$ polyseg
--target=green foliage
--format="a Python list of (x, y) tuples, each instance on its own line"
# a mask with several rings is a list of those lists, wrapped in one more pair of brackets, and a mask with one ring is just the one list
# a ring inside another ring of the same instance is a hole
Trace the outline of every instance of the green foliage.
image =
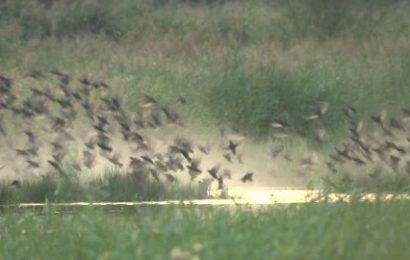
[(310, 203), (305, 205), (262, 208), (237, 207), (228, 209), (190, 206), (146, 207), (113, 212), (105, 210), (90, 209), (55, 213), (56, 209), (48, 206), (43, 213), (26, 211), (16, 212), (9, 211), (0, 215), (0, 258), (9, 259), (22, 259), (29, 256), (34, 259), (54, 258), (73, 259), (132, 259), (167, 259), (182, 251), (202, 259), (396, 259), (408, 259), (410, 252), (407, 241), (409, 225), (408, 218), (410, 206), (408, 201), (376, 202), (369, 203), (354, 201), (350, 203)]
[(392, 10), (389, 9), (402, 1), (386, 1), (382, 0), (376, 1), (359, 1), (349, 0), (345, 1), (327, 0), (308, 0), (306, 1), (286, 1), (285, 7), (288, 20), (290, 26), (289, 31), (294, 34), (288, 37), (301, 39), (311, 37), (326, 40), (337, 37), (350, 36), (358, 37), (362, 39), (374, 36), (375, 31), (380, 23), (383, 23), (386, 15)]
[[(307, 38), (317, 38), (321, 40), (354, 34), (356, 38), (366, 38), (374, 36), (380, 24), (384, 23), (391, 10), (403, 4), (401, 0), (391, 1), (384, 0), (372, 1), (355, 1), (351, 0), (343, 1), (310, 0), (306, 1), (265, 1), (261, 0), (250, 3), (243, 1), (195, 1), (162, 1), (157, 0), (145, 1), (124, 0), (115, 2), (109, 1), (83, 0), (67, 1), (49, 0), (43, 1), (27, 0), (7, 1), (1, 2), (0, 22), (15, 23), (20, 26), (24, 37), (33, 37), (56, 36), (61, 37), (88, 34), (103, 34), (111, 38), (117, 39), (129, 34), (140, 37), (146, 33), (160, 33), (177, 32), (183, 36), (199, 29), (211, 35), (244, 43), (256, 41), (262, 38), (270, 38), (286, 42), (294, 40), (298, 41)], [(209, 23), (203, 28), (198, 28), (198, 8), (213, 13), (213, 17), (208, 19)], [(282, 16), (276, 17), (277, 10), (281, 12)]]

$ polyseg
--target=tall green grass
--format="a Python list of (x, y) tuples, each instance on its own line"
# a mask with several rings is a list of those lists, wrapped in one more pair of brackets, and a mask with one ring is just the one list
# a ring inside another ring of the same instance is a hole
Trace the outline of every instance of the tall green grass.
[(142, 173), (128, 174), (114, 171), (106, 173), (99, 178), (94, 178), (87, 181), (81, 180), (78, 175), (70, 173), (64, 176), (48, 175), (42, 179), (33, 181), (23, 180), (20, 187), (12, 186), (9, 181), (2, 180), (0, 184), (0, 205), (20, 203), (41, 203), (46, 201), (53, 202), (101, 201), (141, 201), (183, 199), (200, 199), (208, 197), (209, 189), (209, 185), (206, 181), (199, 183), (163, 182), (159, 182), (150, 178)]
[(136, 208), (116, 212), (93, 209), (63, 212), (46, 205), (42, 212), (33, 212), (29, 211), (17, 212), (9, 211), (0, 215), (0, 257), (6, 259), (24, 259), (28, 256), (33, 259), (55, 258), (64, 259), (80, 258), (85, 259), (128, 259), (132, 258), (147, 259), (268, 259), (276, 258), (283, 259), (407, 259), (410, 253), (407, 241), (409, 226), (408, 216), (410, 207), (408, 201), (381, 202), (367, 203), (356, 201), (350, 203), (314, 203), (297, 206), (258, 208), (203, 208), (192, 206), (178, 206), (145, 208)]

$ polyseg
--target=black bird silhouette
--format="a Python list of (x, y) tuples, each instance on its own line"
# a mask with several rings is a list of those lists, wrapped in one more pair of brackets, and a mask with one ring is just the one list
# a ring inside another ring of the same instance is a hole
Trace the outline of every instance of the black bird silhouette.
[(191, 177), (191, 180), (195, 179), (196, 177), (202, 173), (202, 171), (199, 167), (200, 161), (198, 160), (192, 160), (190, 165), (188, 165), (186, 166)]
[(253, 180), (254, 173), (250, 172), (247, 172), (241, 179), (242, 182), (244, 183), (248, 182), (252, 182)]
[(188, 151), (185, 150), (181, 148), (179, 148), (179, 150), (180, 152), (187, 161), (190, 162), (192, 161), (192, 159), (189, 154)]
[(241, 144), (239, 143), (234, 143), (234, 142), (230, 140), (228, 146), (225, 148), (233, 153), (232, 154), (236, 155), (234, 154), (236, 154), (236, 150), (239, 145)]
[(142, 159), (147, 162), (153, 165), (154, 165), (154, 162), (149, 156), (145, 155), (144, 155), (140, 157), (142, 158)]
[(51, 160), (47, 160), (48, 163), (55, 169), (59, 172), (62, 173), (62, 169), (59, 163), (55, 161)]
[(110, 152), (113, 150), (112, 147), (111, 147), (106, 143), (99, 141), (97, 144), (102, 150)]
[(16, 149), (17, 155), (17, 156), (28, 157), (30, 156), (30, 154), (27, 150), (21, 149)]
[(228, 162), (232, 163), (232, 158), (230, 154), (228, 153), (224, 153), (223, 156)]
[(29, 167), (34, 168), (40, 168), (40, 164), (37, 162), (30, 160), (26, 160), (26, 161), (29, 165)]
[(155, 169), (151, 169), (150, 172), (152, 176), (155, 180), (159, 182), (160, 181), (158, 173)]
[(21, 188), (22, 187), (21, 182), (18, 180), (13, 180), (13, 183), (12, 181), (11, 186), (16, 186), (14, 187)]
[(218, 177), (218, 172), (220, 168), (220, 165), (217, 165), (215, 166), (210, 169), (208, 169), (208, 173), (215, 179), (218, 180), (219, 176)]
[(117, 154), (113, 154), (113, 155), (107, 158), (111, 163), (121, 168), (123, 165), (119, 160), (119, 155)]
[(56, 117), (52, 119), (52, 126), (51, 126), (54, 131), (58, 131), (62, 129), (66, 126), (66, 121), (63, 119), (59, 117)]
[(36, 143), (36, 138), (35, 134), (31, 131), (28, 131), (28, 130), (24, 132), (28, 138), (29, 143), (33, 143), (32, 144)]

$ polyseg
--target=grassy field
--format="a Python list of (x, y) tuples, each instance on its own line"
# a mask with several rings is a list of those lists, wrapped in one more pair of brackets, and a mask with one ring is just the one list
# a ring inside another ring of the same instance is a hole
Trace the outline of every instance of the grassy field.
[[(191, 105), (187, 116), (199, 130), (206, 126), (225, 125), (238, 127), (257, 138), (265, 138), (271, 131), (270, 125), (271, 119), (286, 110), (295, 129), (309, 129), (323, 126), (336, 131), (346, 124), (341, 109), (348, 104), (354, 105), (365, 117), (385, 106), (390, 115), (408, 104), (410, 79), (409, 46), (410, 18), (406, 15), (410, 9), (408, 1), (330, 1), (316, 0), (302, 1), (138, 1), (124, 0), (114, 4), (109, 1), (46, 1), (21, 0), (0, 2), (0, 68), (2, 73), (20, 79), (31, 69), (44, 70), (57, 68), (77, 76), (87, 75), (104, 80), (115, 86), (115, 93), (121, 93), (129, 108), (135, 109), (143, 91), (170, 105), (179, 94), (185, 94)], [(329, 114), (319, 123), (306, 122), (301, 116), (322, 101), (330, 102)]]
[(340, 203), (333, 204), (315, 203), (296, 206), (283, 206), (253, 209), (244, 207), (230, 208), (204, 208), (192, 206), (151, 207), (112, 211), (89, 209), (60, 212), (46, 206), (42, 211), (31, 211), (5, 212), (0, 215), (0, 259), (25, 259), (29, 256), (33, 259), (56, 258), (65, 259), (228, 259), (407, 259), (410, 255), (407, 241), (410, 225), (408, 218), (410, 206), (408, 201), (366, 203), (354, 202), (350, 204)]
[[(173, 133), (163, 133), (146, 127), (143, 138), (171, 138), (171, 134), (193, 138), (195, 147), (208, 141), (214, 146), (210, 155), (203, 155), (202, 168), (204, 172), (219, 163), (233, 173), (233, 180), (239, 183), (244, 173), (253, 172), (258, 185), (310, 185), (332, 191), (384, 191), (409, 193), (410, 167), (410, 139), (405, 124), (410, 117), (410, 111), (402, 113), (410, 104), (410, 2), (403, 0), (307, 0), (303, 1), (237, 0), (0, 0), (0, 75), (11, 77), (16, 101), (14, 109), (5, 109), (11, 126), (0, 124), (16, 136), (1, 137), (0, 174), (16, 174), (6, 178), (0, 177), (0, 205), (23, 202), (124, 201), (205, 198), (208, 194), (208, 182), (195, 186), (166, 180), (163, 174), (159, 180), (134, 178), (140, 169), (127, 173), (125, 167), (130, 155), (123, 143), (114, 142), (124, 164), (108, 174), (100, 155), (97, 167), (74, 171), (74, 162), (79, 170), (81, 153), (67, 152), (69, 159), (57, 165), (57, 171), (49, 166), (51, 134), (41, 121), (18, 121), (13, 113), (23, 104), (30, 105), (30, 88), (44, 89), (59, 85), (50, 71), (56, 69), (71, 75), (70, 91), (81, 87), (78, 79), (85, 77), (106, 82), (111, 86), (104, 95), (118, 97), (128, 117), (142, 111), (144, 93), (155, 97), (160, 105), (175, 108), (186, 120), (185, 128), (172, 128)], [(0, 259), (325, 259), (408, 259), (410, 255), (408, 244), (410, 206), (408, 201), (398, 201), (365, 203), (354, 200), (350, 203), (318, 203), (260, 208), (237, 207), (223, 208), (189, 206), (145, 207), (111, 210), (93, 209), (59, 209), (46, 205), (40, 210), (0, 208)], [(231, 130), (235, 128), (249, 137), (239, 148), (245, 162), (228, 163), (222, 156), (228, 141), (219, 136), (220, 126)], [(22, 128), (45, 129), (39, 132), (41, 153), (16, 159), (15, 148), (30, 148), (36, 142), (23, 143)], [(288, 139), (270, 138), (277, 133), (270, 123), (285, 114), (289, 115)], [(329, 104), (328, 112), (318, 120), (306, 120), (306, 116), (322, 103)], [(342, 110), (348, 106), (356, 107), (358, 114), (348, 121)], [(157, 162), (163, 162), (161, 152), (153, 148), (150, 155)], [(45, 73), (45, 77), (38, 80), (26, 76), (32, 71)], [(372, 122), (382, 108), (388, 112), (379, 123)], [(180, 95), (186, 97), (187, 105), (175, 104)], [(328, 157), (336, 152), (345, 156), (331, 161)], [(314, 136), (322, 129), (326, 130), (326, 138)], [(104, 96), (98, 92), (91, 98), (93, 102)], [(74, 136), (81, 142), (85, 129)], [(86, 174), (103, 177), (82, 180)], [(272, 149), (282, 149), (280, 156), (272, 154)], [(95, 131), (92, 118), (89, 132)], [(352, 138), (347, 139), (349, 125)]]

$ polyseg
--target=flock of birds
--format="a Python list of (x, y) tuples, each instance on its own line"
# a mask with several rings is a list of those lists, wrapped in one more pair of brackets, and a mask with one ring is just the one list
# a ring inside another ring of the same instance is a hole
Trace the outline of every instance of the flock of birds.
[[(65, 174), (68, 163), (75, 171), (96, 170), (102, 159), (115, 167), (124, 169), (139, 181), (147, 175), (156, 180), (173, 182), (177, 181), (179, 172), (187, 172), (190, 180), (195, 180), (202, 174), (206, 174), (217, 182), (219, 190), (224, 187), (224, 180), (233, 178), (230, 169), (217, 164), (208, 169), (201, 168), (201, 157), (209, 154), (211, 149), (210, 145), (196, 145), (188, 138), (179, 135), (169, 141), (164, 137), (166, 130), (154, 137), (153, 131), (169, 127), (184, 128), (184, 122), (180, 114), (170, 107), (162, 104), (155, 98), (146, 94), (142, 95), (144, 99), (139, 105), (140, 111), (133, 113), (125, 110), (120, 98), (110, 94), (110, 87), (105, 81), (93, 81), (85, 77), (74, 81), (70, 75), (54, 69), (48, 73), (33, 71), (26, 75), (35, 81), (28, 94), (17, 94), (11, 79), (0, 75), (0, 138), (4, 167), (12, 168), (16, 176), (11, 185), (21, 188), (21, 180), (29, 176), (30, 172), (44, 178), (49, 171)], [(226, 138), (226, 144), (223, 148), (223, 157), (230, 162), (235, 158), (242, 161), (237, 149), (246, 136), (238, 131), (232, 131), (232, 134), (222, 133)], [(245, 172), (239, 180), (245, 183), (253, 181), (254, 172)], [(189, 103), (184, 96), (179, 96), (177, 100), (182, 107)], [(157, 139), (161, 139), (162, 143), (160, 147), (156, 146)], [(125, 152), (129, 158), (122, 158)], [(234, 139), (228, 139), (229, 135)]]
[[(205, 175), (217, 183), (218, 189), (224, 189), (226, 179), (232, 179), (232, 170), (217, 163), (210, 167), (201, 166), (201, 158), (210, 154), (212, 147), (208, 145), (195, 144), (190, 138), (176, 135), (173, 139), (164, 138), (167, 127), (184, 128), (184, 120), (176, 110), (159, 102), (156, 98), (146, 94), (142, 94), (143, 99), (137, 112), (126, 111), (121, 99), (111, 93), (111, 86), (104, 81), (85, 78), (75, 80), (69, 75), (55, 69), (49, 72), (31, 71), (27, 76), (34, 80), (33, 88), (16, 90), (13, 86), (13, 81), (7, 77), (0, 75), (0, 138), (2, 168), (9, 167), (15, 172), (15, 179), (11, 181), (11, 185), (21, 188), (21, 182), (30, 172), (42, 176), (51, 171), (66, 175), (66, 163), (76, 171), (96, 170), (102, 159), (113, 166), (125, 170), (138, 180), (148, 176), (157, 181), (176, 182), (182, 173), (188, 173), (187, 177), (193, 181)], [(363, 167), (361, 171), (367, 171), (367, 177), (378, 178), (387, 169), (401, 176), (410, 176), (410, 140), (408, 128), (410, 109), (403, 109), (401, 114), (388, 119), (384, 109), (369, 118), (370, 122), (359, 118), (358, 111), (352, 106), (348, 106), (343, 111), (349, 121), (349, 139), (340, 146), (335, 148), (323, 162), (332, 173), (340, 173), (344, 180), (351, 180), (353, 171), (349, 166), (353, 166), (357, 173), (357, 166)], [(238, 130), (221, 128), (220, 132), (222, 143), (218, 152), (220, 159), (229, 164), (244, 164), (242, 154), (239, 150), (247, 136)], [(273, 138), (277, 140), (292, 136), (289, 115), (285, 112), (272, 120)], [(297, 162), (299, 169), (314, 171), (321, 161), (316, 153), (309, 153)], [(312, 112), (304, 116), (304, 120), (321, 120), (327, 113), (330, 104), (323, 102)], [(296, 162), (286, 151), (285, 146), (279, 141), (272, 146), (270, 157), (275, 158), (280, 156), (287, 161)], [(301, 133), (303, 137), (312, 137), (318, 143), (323, 143), (329, 138), (325, 129), (319, 129), (311, 136)], [(254, 181), (254, 172), (245, 171), (237, 180), (245, 183)], [(185, 96), (178, 96), (178, 106), (182, 107), (190, 105)], [(166, 129), (155, 135), (151, 132), (158, 129)], [(125, 159), (121, 154), (124, 149), (128, 151)], [(158, 138), (162, 140), (161, 146), (156, 145)]]
[[(335, 148), (334, 152), (329, 155), (330, 160), (326, 164), (329, 170), (336, 174), (343, 164), (350, 163), (356, 170), (356, 174), (363, 178), (371, 178), (376, 180), (386, 174), (390, 174), (398, 180), (403, 181), (410, 177), (410, 133), (409, 129), (410, 113), (410, 109), (406, 108), (402, 108), (400, 113), (388, 118), (386, 110), (382, 108), (378, 113), (371, 115), (367, 121), (359, 118), (357, 111), (354, 107), (350, 106), (343, 111), (349, 122), (348, 132), (349, 136), (349, 140), (340, 146)], [(342, 175), (342, 180), (352, 182), (352, 174), (345, 171)]]

